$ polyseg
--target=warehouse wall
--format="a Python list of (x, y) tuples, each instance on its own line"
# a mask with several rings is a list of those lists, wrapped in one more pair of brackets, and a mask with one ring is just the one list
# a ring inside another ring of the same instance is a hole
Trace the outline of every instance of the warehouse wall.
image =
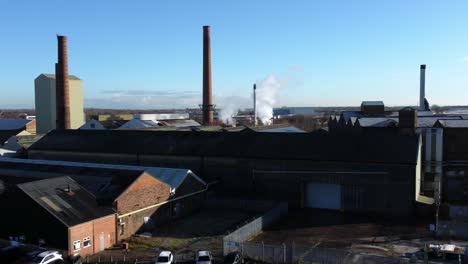
[[(127, 159), (130, 165), (136, 160), (142, 165), (181, 168), (186, 168), (191, 170), (208, 182), (219, 180), (218, 184), (214, 187), (219, 193), (246, 198), (257, 198), (289, 201), (292, 208), (303, 207), (305, 198), (305, 186), (308, 182), (341, 184), (342, 190), (342, 211), (370, 211), (379, 213), (398, 214), (406, 215), (411, 213), (414, 207), (416, 164), (388, 164), (370, 163), (364, 164), (340, 162), (318, 162), (307, 160), (281, 160), (215, 157), (171, 156), (132, 155), (127, 154), (117, 159), (119, 163)], [(36, 152), (32, 151), (29, 156), (36, 158), (54, 159), (60, 156), (63, 159), (81, 161), (109, 161), (109, 155), (102, 153), (55, 153), (48, 151)], [(361, 174), (349, 172), (366, 172)]]

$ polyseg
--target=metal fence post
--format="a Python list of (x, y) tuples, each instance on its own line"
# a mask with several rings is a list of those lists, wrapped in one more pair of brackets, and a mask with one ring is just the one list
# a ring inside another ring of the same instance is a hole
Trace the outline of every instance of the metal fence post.
[(262, 262), (266, 261), (265, 260), (265, 248), (263, 240), (262, 242)]
[(295, 243), (293, 240), (292, 244), (291, 257), (291, 262), (294, 263), (295, 263)]
[(284, 242), (283, 244), (283, 258), (284, 262), (282, 263), (287, 263), (286, 260), (286, 246)]

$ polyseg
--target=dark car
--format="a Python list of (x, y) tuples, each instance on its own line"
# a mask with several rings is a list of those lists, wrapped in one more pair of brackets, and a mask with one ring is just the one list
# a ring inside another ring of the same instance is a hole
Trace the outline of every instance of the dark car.
[(223, 263), (228, 264), (240, 264), (242, 262), (242, 258), (240, 254), (241, 253), (236, 252), (232, 252), (225, 256)]

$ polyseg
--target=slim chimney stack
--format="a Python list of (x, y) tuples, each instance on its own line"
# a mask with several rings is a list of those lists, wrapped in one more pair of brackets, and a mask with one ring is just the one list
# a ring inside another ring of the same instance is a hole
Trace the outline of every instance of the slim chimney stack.
[(426, 66), (427, 65), (424, 64), (420, 65), (420, 94), (419, 107), (419, 111), (426, 111), (425, 98), (425, 72)]
[(203, 126), (209, 126), (213, 124), (213, 110), (212, 89), (211, 66), (211, 59), (210, 36), (210, 26), (203, 26), (203, 102), (202, 106), (203, 118)]
[(71, 129), (70, 120), (70, 107), (68, 69), (67, 37), (63, 36), (57, 35), (58, 45), (58, 61), (55, 66), (56, 76), (56, 129), (60, 130)]
[(257, 120), (256, 103), (256, 84), (254, 84), (253, 87), (253, 103), (254, 119), (254, 126), (257, 126)]

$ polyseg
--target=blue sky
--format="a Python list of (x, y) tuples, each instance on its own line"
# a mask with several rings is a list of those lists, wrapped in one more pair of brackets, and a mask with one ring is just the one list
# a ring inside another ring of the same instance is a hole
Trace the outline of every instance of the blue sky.
[(202, 76), (202, 25), (211, 25), (213, 83), (214, 103), (221, 106), (231, 100), (247, 105), (251, 94), (251, 85), (272, 75), (282, 82), (276, 105), (306, 106), (359, 105), (362, 100), (382, 100), (388, 105), (417, 105), (419, 89), (419, 64), (427, 63), (427, 97), (430, 103), (443, 105), (468, 104), (468, 1), (396, 1), (266, 1), (256, 0), (218, 1), (188, 0), (148, 1), (89, 0), (73, 1), (51, 0), (0, 0), (0, 108), (34, 107), (34, 78), (41, 73), (53, 73), (56, 60), (56, 34), (68, 35), (70, 73), (83, 78), (85, 106), (147, 108), (192, 107), (201, 103)]

